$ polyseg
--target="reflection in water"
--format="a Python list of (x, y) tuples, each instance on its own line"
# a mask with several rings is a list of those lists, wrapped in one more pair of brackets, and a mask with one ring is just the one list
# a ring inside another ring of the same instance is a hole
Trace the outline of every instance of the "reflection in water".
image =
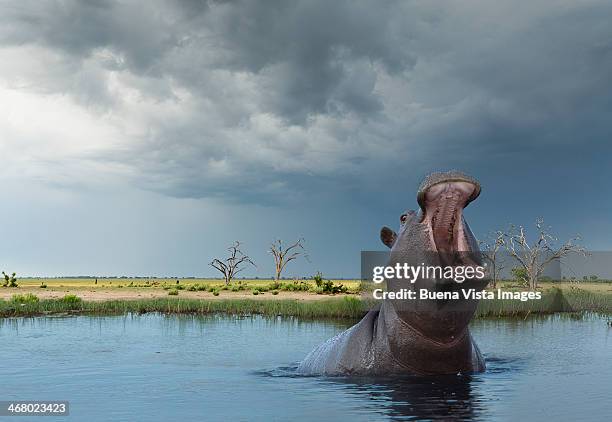
[(391, 420), (610, 420), (612, 405), (608, 398), (612, 375), (609, 359), (612, 352), (612, 330), (601, 316), (589, 315), (577, 318), (571, 315), (509, 320), (475, 320), (472, 325), (473, 333), (486, 358), (487, 372), (480, 374), (437, 377), (407, 377), (395, 378), (303, 377), (296, 374), (297, 364), (312, 348), (351, 325), (352, 321), (303, 321), (293, 318), (238, 317), (148, 314), (106, 317), (14, 318), (0, 319), (0, 342), (2, 349), (0, 371), (5, 399), (25, 400), (46, 399), (71, 400), (71, 415), (67, 420), (95, 422), (110, 420), (189, 421), (212, 420), (289, 420), (293, 421), (326, 420), (370, 421)]
[[(361, 400), (365, 398), (371, 402), (373, 406), (367, 406), (362, 402), (363, 408), (370, 408), (394, 420), (421, 420), (425, 419), (458, 420), (471, 420), (482, 413), (482, 402), (484, 398), (479, 397), (479, 393), (472, 388), (472, 384), (479, 382), (478, 378), (470, 375), (428, 377), (416, 376), (390, 377), (326, 377), (321, 379), (325, 384), (339, 386), (347, 393)], [(261, 371), (255, 373), (263, 376), (297, 378), (305, 378), (295, 373), (297, 366), (292, 367), (282, 367), (272, 371)]]
[(428, 377), (409, 377), (382, 379), (338, 379), (333, 382), (344, 382), (348, 389), (367, 393), (372, 401), (385, 402), (383, 413), (396, 420), (415, 419), (471, 420), (478, 414), (479, 410), (478, 404), (480, 399), (474, 392), (471, 385), (474, 380), (470, 375), (460, 376)]
[[(253, 372), (258, 376), (281, 378), (303, 378), (320, 380), (323, 384), (339, 387), (346, 393), (361, 401), (361, 406), (393, 420), (468, 420), (481, 419), (489, 413), (486, 404), (492, 400), (497, 400), (500, 392), (493, 388), (483, 389), (481, 385), (488, 377), (498, 377), (502, 379), (522, 370), (526, 362), (520, 359), (488, 358), (487, 363), (488, 367), (486, 375), (480, 374), (466, 374), (435, 376), (366, 377), (332, 377), (304, 376), (297, 373), (297, 366), (283, 367), (274, 370)], [(371, 407), (363, 403), (363, 399), (370, 401)]]

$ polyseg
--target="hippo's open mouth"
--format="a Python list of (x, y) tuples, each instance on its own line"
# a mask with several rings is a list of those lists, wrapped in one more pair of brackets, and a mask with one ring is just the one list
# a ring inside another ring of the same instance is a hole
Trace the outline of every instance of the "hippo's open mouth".
[(417, 199), (422, 210), (422, 222), (429, 226), (432, 246), (437, 253), (447, 256), (453, 255), (457, 252), (471, 252), (472, 248), (466, 235), (468, 229), (463, 220), (463, 209), (472, 201), (477, 198), (480, 192), (479, 184), (475, 180), (456, 172), (451, 173), (438, 173), (437, 179), (426, 180), (419, 191)]

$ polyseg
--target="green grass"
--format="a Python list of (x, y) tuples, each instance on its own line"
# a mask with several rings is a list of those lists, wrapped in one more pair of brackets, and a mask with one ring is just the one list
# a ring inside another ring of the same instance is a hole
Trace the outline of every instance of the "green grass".
[[(102, 315), (109, 314), (140, 313), (156, 312), (165, 313), (190, 313), (201, 314), (220, 313), (244, 315), (255, 314), (274, 316), (293, 316), (305, 318), (358, 318), (364, 315), (368, 308), (375, 305), (376, 301), (364, 300), (351, 296), (313, 301), (238, 299), (216, 300), (185, 299), (176, 297), (168, 298), (129, 300), (116, 300), (97, 302), (83, 301), (75, 295), (66, 295), (63, 299), (39, 300), (35, 297), (16, 297), (10, 301), (0, 300), (0, 317), (27, 316), (66, 313), (78, 313)], [(542, 300), (532, 300), (524, 302), (513, 300), (482, 300), (476, 312), (476, 317), (490, 317), (523, 316), (531, 314), (542, 314), (558, 312), (570, 312), (591, 311), (612, 315), (612, 295), (606, 293), (588, 291), (576, 288), (564, 290), (552, 288), (543, 292)]]
[(28, 316), (65, 313), (78, 313), (102, 315), (109, 314), (140, 313), (156, 312), (167, 313), (193, 313), (200, 314), (221, 313), (242, 315), (253, 314), (291, 316), (310, 318), (330, 317), (335, 318), (352, 318), (362, 316), (365, 312), (364, 303), (355, 297), (314, 301), (276, 300), (256, 300), (248, 299), (238, 300), (234, 299), (226, 300), (206, 300), (171, 298), (165, 299), (146, 299), (127, 301), (118, 300), (99, 302), (53, 300), (41, 300), (37, 302), (20, 303), (0, 300), (0, 316), (4, 317), (19, 316)]
[(578, 288), (571, 288), (563, 289), (553, 287), (542, 292), (542, 299), (538, 300), (531, 300), (523, 302), (515, 300), (481, 300), (476, 313), (476, 317), (514, 316), (523, 316), (531, 314), (540, 314), (560, 312), (575, 312), (588, 311), (612, 314), (612, 295), (602, 291), (597, 291), (585, 290)]

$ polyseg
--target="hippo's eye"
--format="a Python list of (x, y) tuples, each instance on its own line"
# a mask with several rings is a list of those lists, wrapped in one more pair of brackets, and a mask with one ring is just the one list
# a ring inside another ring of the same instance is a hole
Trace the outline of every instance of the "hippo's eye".
[(407, 221), (407, 219), (408, 215), (406, 214), (402, 214), (400, 217), (400, 223), (403, 224)]

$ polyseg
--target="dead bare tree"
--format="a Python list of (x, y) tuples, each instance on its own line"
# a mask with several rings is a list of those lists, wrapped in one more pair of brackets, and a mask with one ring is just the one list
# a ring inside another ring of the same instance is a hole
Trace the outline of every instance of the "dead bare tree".
[(489, 264), (489, 271), (491, 278), (491, 286), (495, 289), (498, 280), (500, 279), (501, 271), (505, 268), (504, 263), (500, 258), (500, 251), (504, 244), (504, 233), (501, 231), (496, 231), (489, 234), (489, 236), (484, 240), (479, 242), (482, 252), (483, 259)]
[(308, 256), (305, 252), (303, 245), (305, 239), (301, 238), (294, 243), (287, 247), (283, 247), (282, 240), (278, 239), (271, 244), (269, 251), (274, 256), (275, 266), (275, 279), (276, 281), (280, 280), (283, 270), (288, 263), (302, 256), (308, 260)]
[(530, 289), (536, 289), (538, 280), (547, 266), (552, 262), (573, 253), (578, 253), (584, 256), (588, 255), (585, 248), (577, 244), (581, 239), (579, 235), (567, 241), (560, 246), (554, 246), (558, 239), (550, 234), (550, 227), (545, 227), (543, 218), (538, 218), (535, 224), (537, 231), (537, 240), (530, 244), (522, 226), (511, 226), (507, 233), (504, 233), (502, 239), (503, 245), (509, 254), (518, 261), (520, 265), (526, 272)]
[(250, 258), (241, 251), (239, 241), (235, 241), (233, 245), (228, 248), (230, 256), (224, 260), (216, 258), (210, 263), (211, 266), (221, 272), (224, 277), (226, 285), (230, 284), (235, 275), (237, 274), (245, 268), (246, 264), (250, 264), (256, 266)]

